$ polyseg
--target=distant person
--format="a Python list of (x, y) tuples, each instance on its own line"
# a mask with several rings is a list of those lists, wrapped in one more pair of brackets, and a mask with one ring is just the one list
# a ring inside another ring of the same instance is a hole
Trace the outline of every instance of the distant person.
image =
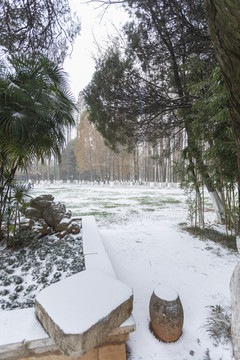
[(31, 179), (29, 179), (27, 187), (29, 188), (27, 189), (31, 189), (33, 186)]

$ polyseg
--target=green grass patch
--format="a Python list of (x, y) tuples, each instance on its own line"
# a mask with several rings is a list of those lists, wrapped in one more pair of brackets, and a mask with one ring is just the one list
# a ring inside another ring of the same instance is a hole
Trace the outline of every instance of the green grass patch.
[(135, 197), (131, 197), (128, 199), (136, 201), (141, 205), (145, 205), (158, 206), (170, 204), (178, 204), (183, 203), (179, 200), (174, 198), (163, 198), (157, 197), (157, 198), (153, 196), (154, 197), (149, 196)]
[(92, 211), (83, 212), (79, 215), (82, 216), (90, 216), (103, 217), (105, 218), (109, 216), (111, 216), (113, 215), (109, 212), (102, 211), (98, 210), (94, 210)]
[(205, 200), (204, 203), (205, 206), (213, 207), (213, 203), (209, 200)]
[(68, 203), (66, 202), (64, 203), (67, 209), (72, 208), (70, 209), (81, 208), (87, 207), (85, 206), (88, 205), (88, 203), (85, 203), (81, 202), (78, 204)]
[(143, 211), (152, 212), (156, 211), (155, 210), (154, 208), (142, 208)]
[(222, 247), (236, 251), (237, 251), (236, 238), (235, 236), (231, 236), (231, 235), (227, 236), (226, 234), (218, 232), (217, 230), (209, 228), (189, 227), (183, 226), (185, 227), (182, 227), (181, 226), (182, 230), (186, 231), (192, 235), (201, 239), (202, 240), (210, 240), (218, 244), (224, 246)]
[(144, 205), (151, 206), (149, 205), (156, 206), (160, 205), (160, 202), (158, 201), (153, 200), (149, 199), (139, 199), (139, 203), (140, 205)]
[(139, 214), (139, 211), (135, 210), (130, 210), (129, 213), (130, 215)]
[[(105, 201), (101, 201), (96, 204), (93, 205), (96, 206), (102, 207), (107, 209), (111, 209), (125, 207), (129, 207), (130, 205), (130, 204), (114, 203), (115, 202)], [(82, 207), (86, 206), (83, 203)]]
[(145, 197), (140, 197), (135, 199), (139, 202), (140, 205), (155, 206), (159, 206), (161, 203), (161, 199), (157, 198)]
[(155, 199), (147, 198), (140, 198), (138, 200), (141, 206), (142, 205), (149, 205), (157, 207), (161, 207), (169, 204), (169, 205), (173, 204), (173, 205), (177, 204), (181, 204), (181, 201), (177, 199), (171, 198), (163, 199), (159, 198)]
[(114, 204), (102, 204), (103, 207), (107, 209), (111, 209), (120, 207), (120, 205)]
[[(117, 198), (111, 197), (104, 197), (105, 201), (119, 201), (119, 198), (115, 197)], [(99, 198), (100, 198), (100, 197), (99, 196)]]
[(89, 202), (100, 202), (98, 201), (102, 200), (100, 196), (98, 197), (88, 197), (87, 200)]
[(142, 198), (138, 197), (130, 197), (127, 199), (135, 201), (138, 201)]
[(165, 204), (178, 204), (183, 203), (179, 200), (174, 198), (168, 198), (160, 201), (162, 202), (160, 203)]
[(183, 196), (183, 194), (181, 193), (168, 193), (169, 196), (180, 197), (178, 196)]

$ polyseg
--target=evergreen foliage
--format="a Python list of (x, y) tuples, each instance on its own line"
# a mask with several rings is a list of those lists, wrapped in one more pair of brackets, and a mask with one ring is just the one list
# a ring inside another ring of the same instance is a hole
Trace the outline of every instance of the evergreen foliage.
[(20, 53), (35, 54), (42, 54), (55, 61), (62, 62), (67, 54), (68, 50), (76, 36), (80, 31), (80, 23), (76, 16), (72, 15), (70, 10), (69, 1), (65, 0), (56, 1), (52, 0), (0, 0), (0, 31), (1, 35), (0, 42), (0, 46), (6, 48), (11, 55)]
[(167, 1), (128, 1), (130, 10), (135, 16), (133, 21), (125, 25), (124, 30), (126, 46), (122, 49), (121, 44), (117, 42), (109, 47), (108, 51), (100, 57), (97, 63), (96, 71), (90, 84), (85, 90), (85, 98), (91, 112), (91, 121), (95, 122), (103, 135), (111, 145), (117, 141), (131, 144), (134, 141), (144, 140), (153, 141), (178, 126), (184, 127), (184, 119), (180, 119), (175, 110), (192, 107), (193, 98), (188, 88), (188, 77), (185, 65), (189, 57), (195, 55), (205, 66), (205, 77), (210, 73), (214, 58), (204, 14), (204, 7), (201, 0), (189, 1), (169, 0)]
[(206, 321), (203, 327), (208, 334), (214, 341), (216, 345), (220, 343), (226, 344), (227, 343), (232, 340), (231, 339), (231, 312), (230, 307), (224, 307), (220, 305), (217, 305), (213, 306), (209, 306), (210, 312), (209, 316)]
[(7, 63), (2, 63), (0, 69), (0, 140), (1, 144), (0, 159), (0, 230), (2, 230), (3, 217), (10, 191), (14, 178), (17, 169), (26, 169), (29, 164), (36, 158), (43, 161), (46, 156), (50, 157), (52, 154), (60, 158), (61, 149), (64, 142), (64, 134), (65, 126), (73, 124), (74, 120), (72, 114), (75, 108), (72, 98), (67, 86), (66, 77), (63, 71), (57, 66), (49, 60), (44, 57), (34, 58), (19, 56), (10, 58), (10, 71)]
[[(121, 47), (121, 42), (116, 40), (111, 44), (107, 52), (100, 56), (91, 82), (84, 92), (90, 113), (90, 120), (96, 124), (97, 128), (104, 136), (108, 145), (115, 149), (116, 143), (127, 144), (130, 148), (142, 141), (147, 141), (153, 144), (167, 138), (173, 143), (177, 134), (187, 135), (187, 144), (183, 150), (183, 162), (180, 166), (183, 176), (183, 185), (191, 184), (196, 195), (195, 207), (200, 226), (204, 226), (203, 209), (204, 204), (201, 188), (204, 184), (212, 196), (219, 222), (226, 222), (228, 228), (238, 231), (238, 212), (236, 208), (236, 192), (235, 185), (237, 178), (237, 150), (230, 119), (228, 96), (214, 55), (205, 14), (204, 2), (198, 0), (136, 1), (127, 0), (123, 2), (133, 20), (124, 26), (125, 46)], [(100, 1), (108, 5), (116, 1)]]
[(196, 98), (196, 93), (191, 91), (190, 85), (207, 79), (215, 65), (215, 60), (204, 13), (204, 7), (201, 1), (187, 1), (170, 0), (166, 1), (128, 1), (130, 12), (134, 14), (134, 20), (130, 23), (125, 25), (124, 29), (126, 40), (126, 47), (122, 50), (119, 44), (114, 44), (98, 61), (95, 73), (91, 82), (84, 92), (86, 101), (90, 111), (90, 120), (96, 124), (98, 129), (112, 148), (116, 148), (116, 143), (126, 144), (131, 148), (142, 140), (153, 144), (162, 139), (169, 138), (171, 143), (179, 133), (186, 134), (188, 139), (188, 148), (185, 153), (192, 180), (196, 188), (196, 194), (200, 194), (197, 176), (199, 171), (209, 190), (214, 190), (214, 184), (205, 166), (193, 132), (192, 126), (195, 116), (195, 112), (192, 108)]
[(212, 39), (215, 49), (216, 56), (219, 62), (222, 72), (228, 95), (231, 119), (231, 123), (235, 137), (236, 143), (238, 166), (237, 179), (238, 177), (238, 187), (240, 190), (240, 105), (240, 85), (239, 81), (240, 73), (240, 54), (239, 43), (240, 31), (239, 27), (240, 19), (240, 5), (238, 1), (230, 0), (223, 0), (220, 2), (217, 0), (205, 0), (206, 10), (206, 14), (208, 21)]

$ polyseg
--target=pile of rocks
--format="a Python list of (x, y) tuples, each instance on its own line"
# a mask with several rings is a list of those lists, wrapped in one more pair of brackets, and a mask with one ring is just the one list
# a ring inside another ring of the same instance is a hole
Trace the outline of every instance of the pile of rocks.
[(66, 211), (66, 208), (64, 204), (54, 202), (54, 198), (51, 194), (46, 194), (32, 199), (28, 206), (21, 209), (21, 211), (28, 220), (29, 218), (28, 228), (30, 229), (40, 237), (44, 236), (51, 233), (55, 233), (60, 239), (62, 239), (69, 234), (78, 234), (80, 231), (80, 227), (79, 223), (82, 218), (73, 218), (70, 210)]

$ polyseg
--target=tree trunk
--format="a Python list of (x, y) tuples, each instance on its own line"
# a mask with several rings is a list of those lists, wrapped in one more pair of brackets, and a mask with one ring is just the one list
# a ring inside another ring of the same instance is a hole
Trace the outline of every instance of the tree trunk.
[(9, 197), (9, 193), (11, 190), (11, 186), (15, 176), (16, 171), (18, 167), (18, 163), (16, 164), (14, 164), (11, 169), (7, 178), (5, 180), (3, 176), (4, 168), (4, 164), (1, 164), (2, 171), (1, 178), (1, 182), (0, 187), (1, 185), (0, 204), (0, 241), (3, 240), (4, 235), (3, 228), (3, 221), (7, 203)]
[(216, 190), (214, 186), (213, 180), (209, 174), (207, 166), (203, 161), (201, 152), (198, 146), (192, 133), (191, 128), (190, 126), (186, 125), (186, 131), (188, 138), (189, 154), (188, 156), (189, 160), (193, 158), (195, 159), (196, 165), (198, 172), (201, 176), (204, 183), (210, 195), (217, 218), (217, 222), (221, 224), (225, 224), (225, 209), (223, 200), (221, 198)]
[(239, 312), (240, 304), (240, 289), (239, 285), (240, 279), (240, 263), (238, 263), (232, 275), (232, 277), (230, 283), (231, 304), (232, 310), (231, 330), (232, 336), (232, 340), (235, 358), (238, 359), (240, 358), (240, 335), (239, 337), (240, 331), (240, 310)]
[(220, 64), (223, 74), (225, 83), (228, 93), (230, 107), (230, 111), (232, 127), (235, 137), (237, 150), (238, 168), (238, 172), (237, 176), (238, 182), (238, 188), (240, 184), (240, 80), (240, 45), (239, 47), (240, 39), (240, 4), (239, 0), (205, 0), (206, 12), (211, 35), (215, 50), (216, 56)]
[[(230, 108), (230, 112), (232, 127), (235, 136), (237, 152), (238, 170), (237, 176), (238, 186), (238, 190), (240, 187), (240, 80), (240, 45), (240, 4), (239, 0), (205, 0), (207, 17), (212, 39), (215, 49), (216, 56), (220, 64), (223, 74), (225, 83), (228, 93)], [(240, 329), (239, 325), (240, 303), (240, 294), (239, 281), (240, 277), (239, 264), (235, 270), (230, 284), (232, 308), (232, 340), (236, 359), (240, 359)], [(238, 247), (239, 245), (239, 235), (238, 233), (237, 242)], [(240, 227), (238, 223), (238, 232)]]
[(217, 218), (217, 222), (221, 224), (223, 223), (225, 209), (224, 208), (224, 204), (219, 195), (217, 191), (209, 191), (209, 194), (212, 201), (213, 205)]

